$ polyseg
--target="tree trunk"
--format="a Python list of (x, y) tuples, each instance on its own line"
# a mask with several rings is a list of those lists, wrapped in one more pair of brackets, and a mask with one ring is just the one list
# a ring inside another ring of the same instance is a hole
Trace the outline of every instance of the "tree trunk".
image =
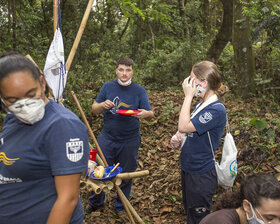
[(12, 10), (13, 24), (12, 22), (13, 30), (13, 41), (12, 45), (14, 51), (15, 50), (17, 45), (16, 44), (16, 0), (13, 0), (12, 5)]
[(46, 14), (45, 7), (47, 3), (47, 0), (43, 1), (45, 2), (41, 1), (41, 5), (43, 17), (44, 22), (43, 25), (44, 23), (44, 28), (46, 32), (47, 36), (49, 40), (49, 46), (51, 43), (51, 37), (49, 31), (48, 24), (48, 20)]
[(121, 33), (120, 38), (119, 36), (119, 40), (121, 40), (126, 31), (128, 27), (130, 22), (130, 18), (128, 18), (125, 26), (122, 32)]
[(209, 33), (211, 27), (209, 25), (210, 21), (209, 16), (209, 10), (210, 12), (209, 7), (210, 7), (209, 4), (209, 0), (203, 0), (202, 3), (202, 17), (201, 15), (202, 20), (202, 24), (205, 31), (205, 33)]
[(11, 1), (8, 1), (8, 35), (10, 35), (11, 29), (11, 13), (12, 9), (11, 8)]
[(245, 98), (249, 98), (250, 94), (255, 92), (255, 83), (254, 79), (255, 75), (255, 65), (254, 60), (251, 43), (250, 38), (251, 40), (249, 20), (246, 16), (242, 14), (242, 3), (238, 0), (234, 0), (233, 9), (233, 30), (232, 41), (234, 49), (234, 58), (235, 72), (237, 76), (238, 88), (237, 90), (239, 94)]
[(215, 63), (217, 63), (218, 60), (223, 50), (227, 44), (231, 39), (232, 35), (233, 12), (233, 0), (221, 0), (221, 1), (223, 5), (223, 19), (221, 27), (215, 39), (212, 44), (207, 53), (207, 58)]
[(185, 1), (183, 0), (178, 0), (179, 9), (180, 17), (181, 15), (182, 27), (182, 32), (183, 30), (182, 37), (183, 39), (187, 37), (186, 36), (188, 32), (188, 27), (186, 23), (187, 19), (185, 5)]

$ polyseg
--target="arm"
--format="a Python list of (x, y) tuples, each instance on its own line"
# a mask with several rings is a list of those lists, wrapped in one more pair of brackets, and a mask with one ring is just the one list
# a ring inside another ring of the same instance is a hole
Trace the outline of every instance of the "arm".
[(180, 112), (178, 126), (178, 130), (179, 132), (188, 133), (195, 132), (196, 130), (194, 126), (191, 121), (190, 116), (191, 103), (195, 92), (195, 86), (194, 79), (190, 79), (190, 77), (189, 77), (185, 79), (182, 85), (185, 94), (185, 98)]
[(80, 178), (81, 174), (79, 173), (77, 174), (66, 175), (56, 176), (54, 177), (55, 181), (55, 185), (57, 193), (57, 199), (54, 204), (49, 215), (48, 219), (47, 224), (68, 224), (70, 221), (74, 210), (78, 202), (79, 196)]
[(92, 113), (96, 114), (100, 114), (100, 113), (104, 112), (105, 109), (109, 109), (115, 106), (113, 102), (109, 100), (106, 100), (106, 101), (99, 103), (95, 101), (92, 105)]

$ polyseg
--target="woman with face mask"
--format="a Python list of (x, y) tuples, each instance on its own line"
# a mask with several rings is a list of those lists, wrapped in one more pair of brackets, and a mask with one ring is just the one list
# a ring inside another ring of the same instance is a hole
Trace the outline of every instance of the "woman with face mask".
[[(183, 200), (185, 210), (188, 224), (197, 224), (210, 212), (212, 201), (212, 197), (215, 192), (217, 185), (217, 176), (214, 164), (213, 156), (209, 140), (208, 133), (211, 137), (213, 148), (215, 151), (220, 143), (226, 121), (226, 111), (218, 96), (222, 95), (222, 90), (227, 90), (227, 87), (221, 88), (222, 82), (221, 77), (215, 64), (209, 61), (202, 61), (193, 66), (190, 76), (185, 79), (182, 85), (185, 96), (179, 117), (178, 128), (178, 132), (171, 139), (170, 144), (173, 149), (181, 147), (182, 151), (180, 156)], [(194, 97), (198, 97), (202, 99), (194, 108), (191, 114), (191, 105)]]
[(46, 97), (45, 93), (46, 87), (45, 79), (40, 73), (38, 68), (28, 59), (21, 55), (12, 53), (0, 56), (0, 95), (2, 108), (7, 112), (0, 135), (0, 223), (8, 223), (12, 224), (23, 223), (70, 223), (83, 224), (83, 208), (79, 196), (80, 173), (87, 171), (89, 152), (87, 129), (75, 114)]
[(271, 175), (267, 174), (253, 174), (245, 177), (241, 185), (240, 189), (234, 192), (227, 192), (220, 196), (213, 207), (214, 212), (205, 217), (199, 224), (280, 224), (280, 182), (276, 178)]

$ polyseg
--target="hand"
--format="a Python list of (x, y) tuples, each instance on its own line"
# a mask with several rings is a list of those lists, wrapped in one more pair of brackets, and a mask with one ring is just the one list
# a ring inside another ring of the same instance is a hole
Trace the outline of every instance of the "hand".
[(115, 104), (111, 101), (107, 99), (107, 100), (103, 102), (103, 108), (105, 109), (109, 109), (115, 106)]
[(173, 149), (178, 149), (181, 145), (183, 141), (183, 139), (185, 136), (185, 134), (178, 131), (177, 132), (175, 135), (173, 135), (170, 141), (170, 147)]
[(196, 89), (195, 81), (194, 78), (190, 78), (190, 77), (191, 76), (187, 77), (184, 81), (182, 85), (185, 95), (186, 96), (188, 96), (193, 97), (195, 93)]
[(144, 109), (138, 109), (140, 112), (134, 115), (133, 116), (139, 119), (143, 119), (147, 117), (148, 117), (148, 111)]

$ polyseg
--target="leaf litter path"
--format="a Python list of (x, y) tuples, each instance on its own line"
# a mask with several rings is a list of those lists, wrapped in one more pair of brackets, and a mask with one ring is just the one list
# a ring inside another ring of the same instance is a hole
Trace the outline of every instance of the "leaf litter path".
[[(172, 136), (177, 130), (177, 123), (181, 106), (184, 96), (182, 92), (169, 92), (152, 92), (148, 93), (151, 104), (155, 114), (155, 118), (150, 121), (141, 121), (141, 126), (142, 144), (139, 150), (138, 165), (137, 170), (150, 170), (150, 175), (143, 178), (134, 179), (130, 200), (132, 205), (145, 223), (156, 223), (154, 224), (169, 223), (178, 224), (185, 223), (185, 216), (182, 202), (180, 174), (180, 164), (179, 162), (180, 150), (173, 150), (169, 148), (169, 141)], [(278, 118), (277, 122), (279, 126), (279, 106), (275, 105), (264, 106), (268, 104), (257, 98), (243, 101), (229, 94), (222, 100), (227, 109), (230, 126), (239, 152), (238, 157), (239, 173), (236, 179), (234, 188), (239, 187), (239, 183), (243, 176), (252, 172), (265, 172), (276, 174), (280, 172), (279, 159), (280, 150), (273, 146), (264, 148), (261, 145), (263, 139), (257, 138), (259, 132), (249, 123), (254, 116), (260, 119)], [(96, 224), (105, 224), (129, 223), (115, 214), (113, 206), (116, 194), (113, 189), (106, 197), (105, 203), (105, 207), (85, 216), (85, 224), (95, 223)], [(95, 116), (93, 119), (93, 130), (96, 135), (99, 133), (102, 122), (102, 116)], [(81, 195), (83, 203), (87, 208), (87, 202), (88, 192), (82, 191)], [(275, 136), (274, 143), (280, 145), (279, 130), (275, 130)], [(224, 191), (219, 187), (213, 200)], [(217, 158), (221, 157), (221, 145), (217, 152)]]

